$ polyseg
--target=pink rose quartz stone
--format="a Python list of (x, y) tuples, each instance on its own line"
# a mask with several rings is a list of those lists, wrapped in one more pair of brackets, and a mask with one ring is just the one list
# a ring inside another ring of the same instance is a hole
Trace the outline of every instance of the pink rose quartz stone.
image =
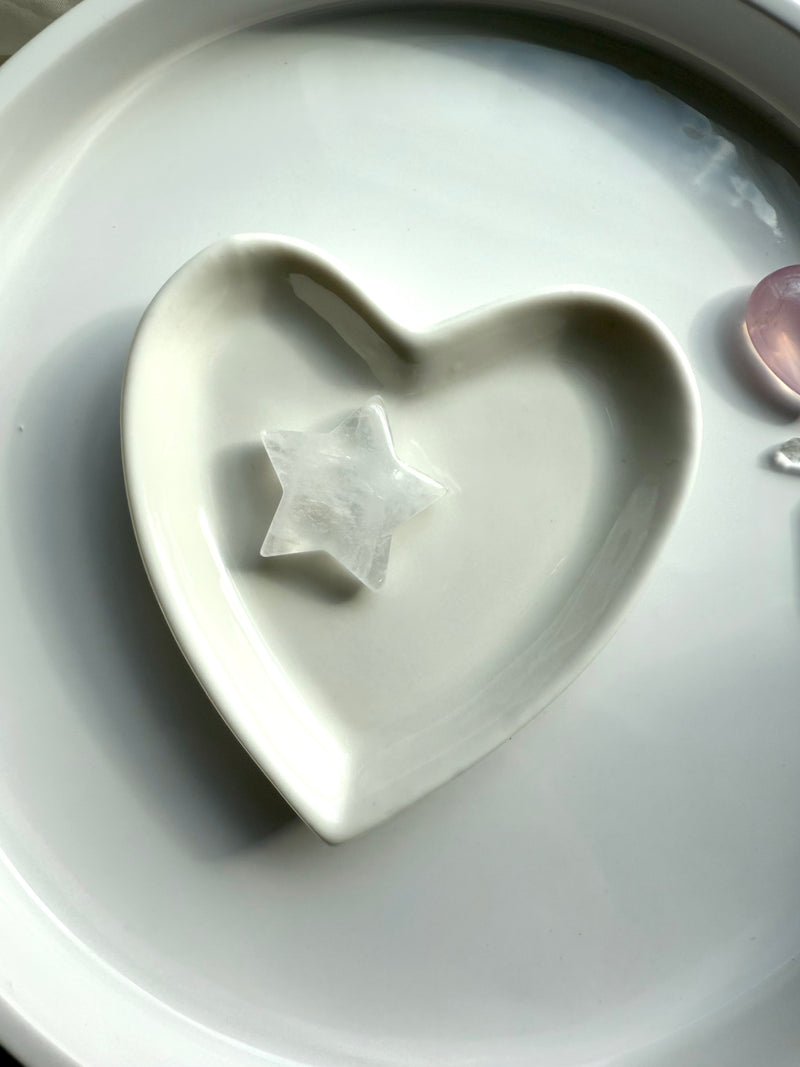
[(769, 369), (787, 386), (800, 395), (800, 264), (782, 268), (767, 276), (755, 287), (748, 301), (745, 319), (747, 331), (756, 352)]

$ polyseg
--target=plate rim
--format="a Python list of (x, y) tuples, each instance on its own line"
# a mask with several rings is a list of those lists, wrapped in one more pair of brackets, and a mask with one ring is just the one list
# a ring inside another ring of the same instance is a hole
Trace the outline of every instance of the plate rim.
[[(80, 4), (63, 15), (6, 62), (0, 70), (0, 124), (4, 122), (12, 105), (46, 73), (50, 72), (77, 47), (130, 10), (143, 7), (152, 0), (83, 0)], [(63, 1038), (41, 1026), (22, 1008), (5, 984), (0, 991), (0, 1040), (5, 1040), (10, 1051), (34, 1067), (84, 1067), (97, 1059), (85, 1059), (78, 1049), (68, 1050), (63, 1044)], [(0, 850), (0, 870), (5, 869), (6, 884), (0, 884), (8, 930), (12, 928), (22, 941), (42, 933), (49, 944), (63, 946), (70, 936), (22, 878)], [(800, 7), (791, 0), (728, 0), (731, 5), (750, 7), (766, 17), (777, 18), (796, 36), (800, 36)], [(159, 1009), (174, 1015), (167, 1006), (137, 987), (130, 989), (124, 975), (93, 954), (85, 945), (70, 943), (68, 949), (74, 960), (86, 955), (85, 965), (91, 973), (112, 974), (112, 981), (126, 987), (125, 997), (134, 996), (156, 1003)], [(546, 5), (533, 0), (528, 6), (519, 0), (513, 6), (524, 14), (538, 14), (546, 7), (562, 17), (573, 15), (578, 22), (589, 9), (573, 0)], [(238, 1046), (241, 1052), (245, 1046), (224, 1034), (212, 1031), (221, 1049)], [(252, 1050), (252, 1063), (278, 1062), (271, 1053)], [(619, 35), (623, 37), (630, 24), (620, 17), (613, 20)], [(204, 1029), (199, 1022), (179, 1017), (193, 1034)], [(264, 0), (262, 18), (269, 18), (268, 0)], [(678, 1036), (670, 1034), (663, 1043), (671, 1044)], [(276, 4), (272, 7), (281, 11), (292, 4)], [(119, 1060), (132, 1066), (141, 1060)], [(200, 1054), (205, 1046), (197, 1045), (194, 1050)], [(74, 1058), (73, 1052), (82, 1056), (80, 1062)], [(329, 4), (318, 4), (321, 10)]]

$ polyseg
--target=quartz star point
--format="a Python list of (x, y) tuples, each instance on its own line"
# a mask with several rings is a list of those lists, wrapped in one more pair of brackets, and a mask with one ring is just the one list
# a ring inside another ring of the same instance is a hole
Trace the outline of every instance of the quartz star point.
[(396, 453), (383, 400), (376, 395), (327, 434), (292, 430), (262, 432), (262, 442), (280, 482), (282, 495), (260, 551), (264, 557), (319, 551), (328, 553), (372, 591), (380, 588), (385, 580), (393, 531), (438, 500), (447, 490), (439, 482), (403, 462)]

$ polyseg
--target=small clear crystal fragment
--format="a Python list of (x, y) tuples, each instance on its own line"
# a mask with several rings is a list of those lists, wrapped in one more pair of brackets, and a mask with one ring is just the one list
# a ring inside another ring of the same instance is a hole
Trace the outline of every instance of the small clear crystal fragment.
[(368, 588), (376, 591), (385, 582), (392, 532), (445, 494), (446, 488), (427, 475), (403, 463), (396, 454), (383, 401), (377, 395), (328, 434), (287, 430), (262, 432), (262, 441), (284, 491), (260, 552), (265, 557), (317, 551), (328, 552)]
[(772, 455), (772, 459), (774, 466), (781, 470), (787, 471), (800, 474), (800, 438), (796, 437), (785, 442), (776, 449)]

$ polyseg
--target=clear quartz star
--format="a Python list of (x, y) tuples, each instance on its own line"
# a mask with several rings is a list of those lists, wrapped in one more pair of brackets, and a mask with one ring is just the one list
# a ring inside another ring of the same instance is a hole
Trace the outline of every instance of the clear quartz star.
[(447, 489), (430, 477), (402, 462), (396, 454), (383, 401), (378, 395), (349, 416), (331, 432), (271, 431), (262, 433), (262, 441), (282, 487), (283, 493), (260, 552), (266, 557), (315, 551), (327, 552), (370, 589), (377, 590), (385, 582), (392, 532), (441, 497)]

